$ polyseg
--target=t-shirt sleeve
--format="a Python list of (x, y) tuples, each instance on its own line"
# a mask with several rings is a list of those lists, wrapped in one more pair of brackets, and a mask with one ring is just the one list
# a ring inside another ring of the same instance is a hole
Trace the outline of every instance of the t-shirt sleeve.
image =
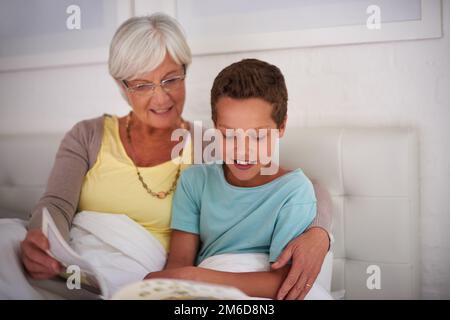
[[(171, 228), (182, 231), (199, 234), (200, 214), (200, 202), (201, 194), (197, 185), (201, 177), (193, 174), (193, 171), (189, 169), (183, 173), (180, 178), (174, 195), (172, 206), (172, 213)], [(198, 172), (196, 173), (200, 174), (202, 173)]]
[(316, 201), (303, 204), (288, 204), (282, 207), (277, 217), (271, 242), (269, 260), (271, 263), (276, 261), (278, 257), (287, 244), (306, 230), (313, 220), (316, 214)]

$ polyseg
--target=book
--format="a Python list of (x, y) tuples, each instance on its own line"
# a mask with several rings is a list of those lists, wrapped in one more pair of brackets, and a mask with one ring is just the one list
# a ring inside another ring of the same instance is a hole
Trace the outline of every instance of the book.
[(49, 244), (48, 254), (56, 260), (60, 262), (63, 267), (66, 268), (66, 272), (63, 272), (60, 276), (69, 280), (73, 273), (71, 272), (67, 272), (69, 266), (76, 266), (79, 271), (80, 281), (80, 286), (84, 289), (96, 294), (100, 295), (100, 298), (107, 299), (111, 297), (105, 280), (99, 272), (97, 272), (94, 266), (74, 251), (63, 237), (56, 226), (56, 225), (47, 208), (43, 207), (42, 224), (42, 228), (43, 234), (47, 237)]
[(150, 279), (128, 285), (117, 291), (112, 297), (113, 300), (240, 300), (257, 299), (248, 296), (240, 290), (233, 287), (206, 283), (196, 281), (173, 279)]

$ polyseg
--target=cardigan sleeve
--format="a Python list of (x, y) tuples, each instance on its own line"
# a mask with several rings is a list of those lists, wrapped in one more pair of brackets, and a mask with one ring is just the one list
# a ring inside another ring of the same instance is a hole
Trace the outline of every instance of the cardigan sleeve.
[(331, 197), (327, 189), (324, 187), (317, 181), (313, 179), (310, 179), (313, 185), (317, 201), (317, 212), (315, 218), (309, 227), (310, 228), (314, 227), (318, 227), (322, 228), (327, 232), (331, 242), (333, 242), (333, 237), (331, 232), (332, 224), (332, 202)]
[(101, 143), (103, 123), (103, 117), (93, 119), (85, 120), (77, 123), (71, 130), (67, 132), (61, 142), (57, 152), (51, 172), (48, 179), (45, 192), (32, 210), (28, 226), (28, 229), (40, 228), (42, 223), (42, 209), (46, 206), (63, 237), (68, 241), (70, 227), (77, 210), (82, 185), (85, 176), (90, 167), (95, 163)]

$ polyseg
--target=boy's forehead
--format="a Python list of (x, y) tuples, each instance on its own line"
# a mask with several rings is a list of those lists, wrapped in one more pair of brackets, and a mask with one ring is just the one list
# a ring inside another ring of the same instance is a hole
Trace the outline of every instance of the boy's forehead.
[(255, 129), (264, 128), (271, 128), (277, 125), (272, 118), (272, 114), (273, 108), (271, 104), (259, 98), (235, 99), (227, 97), (223, 97), (216, 103), (216, 111), (217, 115), (216, 120), (216, 126), (220, 128), (227, 128), (234, 129), (239, 128), (246, 129), (251, 128)]
[(239, 127), (235, 127), (229, 126), (219, 123), (217, 123), (216, 127), (220, 129), (225, 129), (225, 130), (229, 129), (231, 130), (240, 129), (244, 130), (251, 129), (259, 130), (266, 129), (274, 129), (272, 124), (267, 124), (269, 125), (255, 127), (253, 126)]
[(242, 130), (253, 129), (257, 130), (264, 129), (271, 129), (276, 128), (276, 125), (274, 121), (269, 122), (251, 121), (245, 121), (245, 119), (235, 119), (235, 121), (221, 121), (220, 117), (219, 116), (216, 123), (216, 127), (219, 129), (244, 129)]

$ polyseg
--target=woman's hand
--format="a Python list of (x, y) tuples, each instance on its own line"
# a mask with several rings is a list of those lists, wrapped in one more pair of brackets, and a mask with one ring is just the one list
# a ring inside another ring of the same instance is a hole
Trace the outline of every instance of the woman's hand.
[(189, 267), (184, 267), (169, 269), (161, 270), (163, 271), (149, 273), (144, 279), (153, 279), (160, 278), (173, 279), (192, 280), (196, 280), (196, 277), (198, 268), (191, 266), (187, 266)]
[(42, 280), (51, 278), (57, 275), (62, 271), (62, 267), (59, 262), (48, 255), (45, 251), (50, 247), (47, 239), (40, 229), (32, 229), (27, 232), (26, 237), (21, 243), (21, 255), (22, 261), (26, 269), (32, 278)]
[(323, 229), (319, 227), (313, 227), (289, 243), (272, 266), (273, 269), (278, 269), (284, 266), (292, 259), (292, 265), (288, 275), (279, 290), (277, 295), (277, 299), (289, 299), (287, 300), (303, 299), (309, 291), (314, 283), (321, 269), (322, 264), (329, 248), (330, 240), (327, 232)]

